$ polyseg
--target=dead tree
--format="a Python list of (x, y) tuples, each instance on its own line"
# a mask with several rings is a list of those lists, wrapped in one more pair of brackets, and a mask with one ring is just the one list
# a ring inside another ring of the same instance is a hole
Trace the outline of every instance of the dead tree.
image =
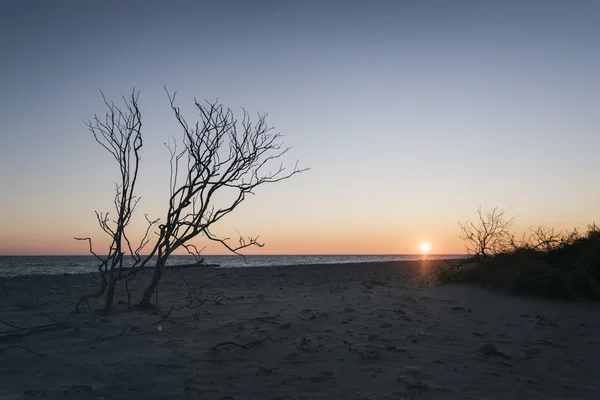
[(244, 238), (240, 235), (238, 242), (234, 245), (228, 239), (217, 236), (210, 228), (229, 214), (260, 186), (281, 181), (306, 170), (299, 168), (297, 163), (292, 170), (286, 170), (281, 162), (274, 172), (269, 170), (273, 161), (277, 161), (291, 148), (283, 146), (280, 133), (272, 133), (272, 128), (267, 125), (266, 114), (260, 114), (254, 124), (244, 109), (241, 123), (236, 120), (231, 110), (216, 102), (201, 103), (194, 99), (200, 120), (192, 125), (188, 124), (175, 103), (176, 92), (172, 96), (165, 87), (173, 113), (184, 134), (180, 151), (175, 140), (166, 144), (170, 152), (170, 195), (167, 213), (163, 223), (159, 225), (157, 240), (148, 258), (140, 264), (145, 264), (151, 257), (157, 256), (151, 281), (138, 304), (139, 308), (147, 308), (161, 278), (168, 258), (179, 248), (188, 248), (188, 242), (200, 235), (207, 239), (221, 244), (236, 255), (242, 249), (252, 246), (262, 246), (257, 236)]
[(581, 236), (576, 229), (572, 231), (557, 231), (553, 228), (549, 228), (544, 226), (540, 226), (535, 229), (530, 228), (530, 237), (525, 247), (537, 251), (550, 252), (559, 248), (570, 245)]
[(126, 254), (132, 257), (135, 265), (141, 261), (140, 251), (148, 242), (151, 231), (151, 226), (157, 221), (150, 221), (146, 215), (149, 226), (138, 248), (134, 250), (126, 233), (126, 229), (130, 222), (139, 199), (135, 194), (135, 188), (139, 171), (140, 151), (143, 144), (141, 130), (142, 124), (140, 111), (138, 107), (139, 92), (134, 89), (129, 99), (123, 97), (125, 108), (120, 108), (106, 100), (104, 94), (101, 95), (108, 110), (103, 120), (96, 115), (92, 121), (88, 121), (86, 125), (92, 133), (96, 142), (112, 155), (118, 164), (120, 173), (119, 181), (115, 183), (116, 188), (113, 202), (117, 216), (112, 220), (109, 213), (96, 212), (97, 221), (102, 230), (112, 239), (106, 256), (99, 256), (94, 252), (91, 238), (76, 238), (74, 239), (89, 241), (89, 250), (99, 261), (98, 270), (101, 281), (99, 289), (94, 293), (82, 297), (77, 303), (76, 311), (90, 298), (101, 297), (106, 291), (106, 298), (103, 313), (110, 312), (113, 302), (117, 282), (128, 277), (129, 273), (124, 268), (124, 258)]
[(469, 220), (463, 224), (459, 224), (462, 231), (461, 239), (465, 240), (467, 253), (473, 255), (480, 260), (484, 260), (489, 255), (498, 254), (507, 250), (514, 241), (511, 229), (515, 218), (507, 219), (505, 215), (506, 211), (495, 208), (489, 211), (484, 212), (480, 207), (477, 212), (478, 214), (478, 221), (474, 222)]

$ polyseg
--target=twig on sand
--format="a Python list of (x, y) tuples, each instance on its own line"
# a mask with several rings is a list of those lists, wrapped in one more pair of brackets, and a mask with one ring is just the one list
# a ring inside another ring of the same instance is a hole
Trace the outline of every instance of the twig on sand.
[(32, 334), (53, 332), (68, 329), (74, 327), (75, 331), (79, 331), (84, 326), (89, 325), (97, 321), (96, 317), (92, 316), (92, 318), (76, 325), (68, 324), (67, 323), (73, 314), (72, 312), (67, 315), (64, 321), (58, 322), (54, 319), (50, 317), (50, 319), (55, 322), (50, 324), (22, 327), (2, 321), (1, 322), (8, 326), (15, 328), (16, 329), (0, 332), (0, 341), (15, 338), (21, 338)]
[(94, 340), (104, 340), (113, 339), (117, 337), (120, 337), (125, 336), (126, 333), (130, 331), (132, 332), (136, 332), (140, 331), (140, 327), (132, 325), (127, 325), (120, 333), (115, 335), (111, 335), (105, 334), (103, 333), (95, 337)]
[(363, 285), (368, 286), (383, 285), (381, 286), (387, 285), (388, 282), (376, 280), (370, 280), (366, 281), (362, 281), (361, 284)]
[[(212, 295), (207, 297), (202, 297), (203, 286), (195, 287), (191, 286), (182, 274), (179, 275), (183, 280), (187, 288), (188, 293), (185, 297), (186, 303), (178, 307), (171, 307), (166, 313), (161, 316), (162, 319), (168, 319), (172, 312), (173, 311), (180, 311), (184, 309), (188, 309), (192, 310), (197, 309), (208, 303), (215, 305), (220, 305), (224, 299), (224, 291)], [(200, 313), (197, 310), (194, 314), (195, 319), (199, 319)]]
[(229, 345), (235, 346), (244, 349), (249, 349), (262, 343), (271, 338), (270, 336), (266, 336), (265, 338), (247, 343), (242, 345), (232, 341), (228, 341), (220, 343), (209, 348), (211, 350), (216, 350), (220, 347), (224, 346)]
[(0, 340), (7, 339), (15, 337), (21, 337), (29, 335), (29, 334), (46, 332), (51, 331), (65, 329), (69, 327), (67, 323), (69, 319), (72, 315), (72, 313), (70, 313), (63, 322), (55, 322), (51, 324), (33, 326), (31, 327), (21, 327), (7, 322), (3, 320), (0, 320), (2, 323), (15, 329), (7, 331), (0, 332)]
[(18, 329), (9, 331), (1, 332), (0, 340), (12, 338), (17, 337), (23, 337), (35, 333), (40, 333), (57, 330), (66, 329), (69, 327), (65, 324), (61, 323), (55, 323), (51, 324)]
[(162, 318), (157, 321), (152, 324), (152, 325), (156, 325), (160, 324), (164, 322), (166, 322), (170, 323), (174, 325), (176, 324), (176, 321), (174, 321), (170, 319), (168, 319), (163, 316)]
[(269, 374), (272, 374), (277, 372), (275, 371), (279, 368), (273, 367), (275, 368), (267, 368), (260, 365), (258, 365), (258, 367), (259, 371), (263, 371)]
[(20, 327), (12, 324), (0, 319), (0, 323), (2, 323), (14, 329), (20, 330), (18, 329), (24, 329)]
[(71, 385), (73, 386), (62, 387), (58, 389), (48, 389), (50, 390), (39, 389), (31, 390), (33, 389), (25, 390), (24, 394), (29, 396), (38, 397), (45, 396), (51, 393), (56, 394), (62, 393), (65, 397), (73, 390), (78, 396), (81, 391), (92, 392), (94, 389), (89, 385)]
[(46, 355), (37, 352), (26, 347), (19, 345), (11, 345), (1, 348), (0, 349), (0, 353), (5, 353), (6, 350), (12, 348), (19, 348), (26, 351), (36, 355), (39, 356), (44, 356)]
[(316, 315), (312, 314), (310, 317), (306, 318), (305, 318), (298, 316), (298, 318), (304, 321), (312, 320), (316, 318)]
[(276, 322), (275, 320), (280, 317), (280, 313), (275, 315), (270, 315), (258, 317), (250, 318), (242, 318), (238, 319), (238, 322), (243, 321), (257, 321), (261, 322), (274, 324), (278, 324), (277, 320)]

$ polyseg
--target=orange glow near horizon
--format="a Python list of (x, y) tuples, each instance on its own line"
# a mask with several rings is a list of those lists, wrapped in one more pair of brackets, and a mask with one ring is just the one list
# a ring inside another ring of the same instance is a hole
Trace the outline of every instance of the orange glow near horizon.
[[(278, 224), (269, 221), (247, 220), (243, 214), (236, 224), (243, 235), (260, 235), (259, 240), (266, 246), (248, 248), (242, 253), (250, 255), (339, 255), (414, 254), (418, 255), (435, 254), (465, 254), (465, 246), (457, 224), (450, 222), (437, 224), (418, 221), (395, 224), (390, 223), (375, 225), (343, 222), (314, 224), (294, 220), (294, 214), (287, 213), (279, 219)], [(87, 242), (75, 241), (72, 236), (92, 237), (95, 253), (106, 254), (109, 244), (109, 237), (101, 232), (91, 217), (86, 214), (85, 218), (74, 218), (70, 224), (59, 225), (55, 220), (47, 221), (40, 217), (18, 225), (13, 225), (0, 234), (0, 255), (89, 255), (89, 248)], [(226, 255), (231, 253), (218, 243), (208, 242), (200, 237), (192, 242), (206, 255)], [(215, 233), (223, 237), (230, 237), (232, 245), (236, 243), (238, 232), (225, 224)], [(132, 243), (137, 244), (144, 231), (137, 225), (132, 225), (130, 236)], [(184, 249), (179, 249), (173, 255), (187, 255)], [(141, 254), (147, 254), (152, 250), (150, 245)], [(520, 232), (525, 231), (527, 227), (517, 227)]]
[[(384, 232), (368, 231), (356, 236), (342, 233), (336, 234), (325, 227), (318, 232), (283, 232), (278, 235), (279, 229), (274, 227), (263, 232), (259, 239), (265, 243), (263, 248), (253, 247), (246, 249), (243, 253), (247, 255), (322, 255), (365, 254), (369, 255), (380, 254), (427, 254), (433, 252), (431, 243), (436, 242), (435, 254), (464, 254), (464, 243), (451, 232), (442, 232), (427, 236), (429, 240), (415, 243), (415, 235), (394, 231)], [(46, 230), (33, 240), (27, 231), (14, 232), (10, 235), (0, 235), (0, 255), (89, 255), (89, 248), (87, 242), (75, 241), (67, 228), (53, 231)], [(202, 240), (193, 241), (200, 250), (206, 245), (202, 253), (206, 255), (226, 255), (231, 253), (217, 243), (208, 243)], [(93, 238), (94, 251), (98, 254), (105, 254), (109, 244), (108, 237), (93, 233), (96, 228), (83, 231)], [(174, 255), (183, 255), (187, 254), (183, 248)], [(149, 245), (143, 253), (149, 253), (151, 249)]]

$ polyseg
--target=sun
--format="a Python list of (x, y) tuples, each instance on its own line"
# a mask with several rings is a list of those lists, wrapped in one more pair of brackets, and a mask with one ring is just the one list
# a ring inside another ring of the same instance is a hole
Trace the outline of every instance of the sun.
[(426, 254), (430, 252), (431, 248), (430, 244), (427, 242), (421, 242), (419, 246), (421, 253)]

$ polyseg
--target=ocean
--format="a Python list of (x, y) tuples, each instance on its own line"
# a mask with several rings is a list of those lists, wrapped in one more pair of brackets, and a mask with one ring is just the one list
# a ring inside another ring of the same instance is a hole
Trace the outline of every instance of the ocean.
[[(213, 256), (204, 256), (205, 262), (209, 264), (217, 264), (222, 268), (242, 267), (282, 266), (314, 264), (335, 264), (342, 263), (375, 262), (417, 260), (425, 258), (432, 259), (464, 258), (464, 255), (429, 255), (425, 256), (419, 255), (255, 255), (243, 257), (232, 255), (217, 255)], [(77, 274), (97, 272), (97, 258), (87, 256), (0, 256), (0, 277), (6, 277), (39, 274), (43, 275), (64, 274)], [(194, 264), (194, 257), (186, 255), (187, 256), (172, 256), (168, 261), (167, 265)]]

